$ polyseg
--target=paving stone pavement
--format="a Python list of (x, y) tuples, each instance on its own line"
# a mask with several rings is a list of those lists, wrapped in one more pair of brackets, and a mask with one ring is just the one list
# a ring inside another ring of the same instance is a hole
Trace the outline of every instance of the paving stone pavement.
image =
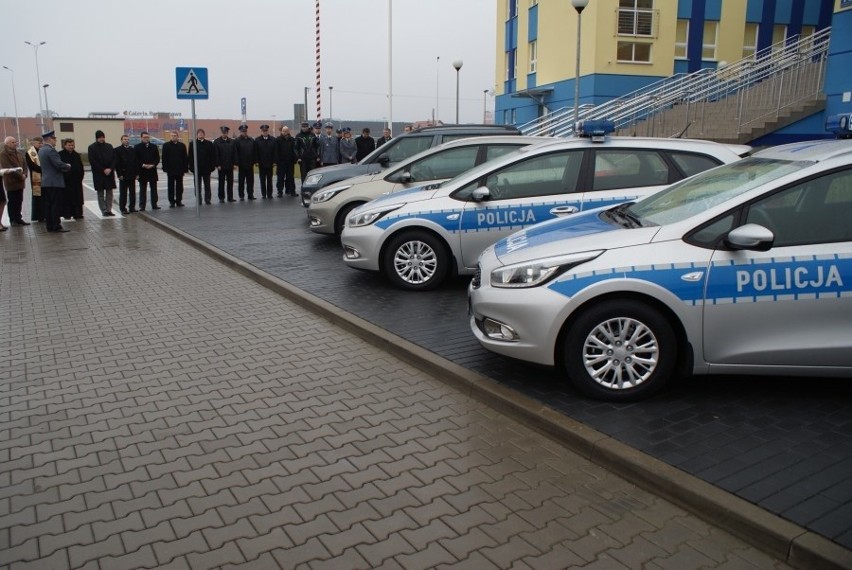
[(227, 568), (678, 568), (784, 568), (782, 564), (723, 531), (609, 473), (550, 440), (270, 292), (137, 218), (68, 223), (71, 233), (48, 235), (40, 224), (0, 233), (0, 318), (5, 332), (0, 350), (0, 569)]

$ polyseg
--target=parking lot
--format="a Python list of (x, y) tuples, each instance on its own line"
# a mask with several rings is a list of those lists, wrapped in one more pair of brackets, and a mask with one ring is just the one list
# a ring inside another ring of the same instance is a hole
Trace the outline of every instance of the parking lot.
[(618, 440), (845, 546), (852, 549), (852, 484), (848, 476), (852, 469), (852, 388), (848, 381), (802, 378), (712, 377), (684, 380), (653, 399), (633, 404), (613, 404), (584, 399), (567, 387), (557, 372), (506, 359), (481, 349), (469, 331), (466, 312), (466, 279), (458, 279), (433, 292), (413, 293), (393, 289), (381, 276), (354, 271), (343, 266), (338, 239), (315, 235), (307, 229), (305, 210), (292, 198), (204, 206), (198, 218), (193, 208), (158, 211), (156, 218), (443, 357), (496, 380)]

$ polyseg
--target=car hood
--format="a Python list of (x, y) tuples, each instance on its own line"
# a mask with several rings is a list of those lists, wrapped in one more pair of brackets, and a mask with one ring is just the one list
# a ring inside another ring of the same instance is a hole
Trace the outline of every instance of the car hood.
[(386, 207), (401, 204), (423, 201), (431, 198), (437, 193), (438, 189), (430, 189), (431, 183), (423, 186), (417, 186), (396, 192), (383, 194), (375, 199), (363, 205), (358, 209), (372, 209), (380, 207)]
[[(372, 173), (362, 174), (343, 180), (340, 184), (336, 184), (336, 186), (353, 185), (362, 184), (371, 182), (381, 177), (381, 173), (373, 172)], [(331, 168), (336, 168), (334, 167), (328, 167)]]
[(515, 233), (497, 242), (494, 246), (494, 252), (500, 263), (506, 265), (555, 255), (602, 249), (615, 249), (649, 243), (661, 228), (657, 226), (641, 228), (625, 228), (601, 219), (600, 214), (607, 208), (602, 208), (537, 224)]

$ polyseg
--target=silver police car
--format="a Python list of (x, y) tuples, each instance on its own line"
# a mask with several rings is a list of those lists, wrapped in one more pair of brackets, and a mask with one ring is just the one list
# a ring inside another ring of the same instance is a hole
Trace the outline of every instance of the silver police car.
[(540, 144), (552, 139), (539, 136), (531, 137), (502, 135), (504, 136), (480, 136), (455, 140), (423, 151), (384, 171), (356, 176), (312, 193), (308, 216), (311, 231), (326, 234), (341, 234), (346, 218), (353, 209), (386, 193), (398, 191), (417, 186), (422, 186), (443, 181), (458, 175), (480, 164), (504, 155), (529, 144)]
[(555, 217), (635, 199), (656, 191), (676, 181), (718, 165), (735, 161), (750, 151), (750, 147), (695, 140), (648, 138), (606, 137), (613, 125), (606, 122), (590, 122), (581, 127), (588, 136), (527, 147), (479, 166), (436, 187), (416, 188), (383, 196), (356, 209), (349, 216), (341, 237), (345, 263), (352, 268), (383, 272), (396, 286), (410, 291), (436, 288), (450, 273), (473, 274), (479, 254), (496, 241), (522, 228)]
[(770, 148), (742, 161), (709, 170), (635, 203), (603, 208), (548, 222), (517, 232), (484, 251), (469, 290), (472, 332), (487, 350), (535, 363), (561, 366), (577, 389), (595, 398), (630, 401), (653, 394), (679, 373), (739, 373), (835, 376), (852, 377), (852, 141), (817, 141)]

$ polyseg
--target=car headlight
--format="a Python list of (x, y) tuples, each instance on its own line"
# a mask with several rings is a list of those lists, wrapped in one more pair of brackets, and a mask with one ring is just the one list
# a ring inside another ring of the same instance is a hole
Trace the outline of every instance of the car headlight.
[(313, 186), (319, 184), (324, 174), (310, 174), (306, 179), (304, 184)]
[(362, 212), (354, 212), (353, 215), (348, 218), (348, 223), (349, 227), (357, 227), (366, 226), (372, 224), (387, 214), (402, 207), (405, 204), (400, 204), (380, 209), (370, 210), (366, 210)]
[(339, 193), (351, 187), (353, 185), (348, 185), (344, 186), (340, 186), (317, 192), (312, 195), (311, 200), (314, 203), (319, 203), (324, 202), (329, 200)]
[(499, 288), (526, 288), (538, 286), (548, 281), (558, 275), (580, 264), (593, 260), (602, 254), (604, 250), (584, 252), (537, 259), (509, 265), (493, 270), (490, 275), (491, 286)]

